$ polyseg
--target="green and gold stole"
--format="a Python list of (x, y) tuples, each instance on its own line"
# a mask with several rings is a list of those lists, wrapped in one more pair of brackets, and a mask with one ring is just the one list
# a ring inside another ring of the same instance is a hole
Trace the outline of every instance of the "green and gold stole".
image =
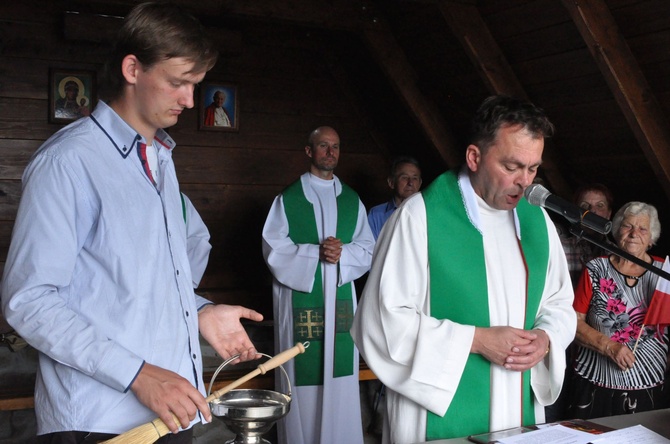
[[(427, 214), (428, 250), (430, 269), (431, 316), (440, 319), (447, 319), (461, 324), (482, 327), (490, 327), (486, 269), (482, 235), (469, 220), (459, 187), (457, 173), (447, 172), (438, 177), (423, 193)], [(470, 354), (454, 397), (443, 418), (428, 411), (426, 440), (452, 438), (487, 432), (489, 428), (490, 404), (490, 362), (478, 354)], [(546, 223), (539, 207), (532, 206), (523, 198), (517, 206), (521, 235), (521, 248), (527, 271), (527, 288), (524, 329), (532, 329), (544, 288), (548, 264), (549, 245)], [(533, 396), (530, 385), (530, 370), (523, 373), (522, 393), (523, 425), (534, 424)]]
[[(294, 341), (299, 342), (309, 341), (310, 345), (304, 353), (295, 357), (295, 378), (297, 386), (322, 385), (324, 376), (324, 292), (322, 280), (321, 262), (316, 269), (313, 287), (310, 293), (293, 290), (292, 295)], [(354, 369), (354, 343), (349, 331), (353, 321), (354, 312), (352, 282), (337, 287), (336, 296), (336, 313), (334, 363), (334, 377), (353, 375)], [(283, 193), (283, 203), (289, 226), (289, 236), (295, 244), (320, 244), (313, 205), (306, 199), (300, 179), (286, 188)], [(354, 190), (342, 183), (342, 191), (337, 198), (337, 228), (336, 237), (346, 244), (351, 242), (356, 228), (359, 208), (359, 199)]]

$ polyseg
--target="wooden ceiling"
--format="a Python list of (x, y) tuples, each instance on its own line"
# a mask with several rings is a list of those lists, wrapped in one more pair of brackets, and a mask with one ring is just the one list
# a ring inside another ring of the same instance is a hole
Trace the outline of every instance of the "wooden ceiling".
[[(546, 110), (557, 129), (555, 137), (548, 141), (541, 173), (552, 191), (567, 198), (581, 184), (600, 181), (613, 189), (617, 206), (633, 199), (655, 204), (666, 227), (670, 222), (670, 113), (670, 2), (666, 0), (354, 0), (256, 0), (250, 1), (176, 0), (191, 9), (207, 26), (222, 28), (222, 44), (234, 53), (234, 38), (226, 38), (225, 27), (248, 20), (283, 27), (277, 39), (301, 37), (320, 40), (323, 47), (323, 63), (327, 63), (346, 94), (366, 120), (375, 141), (389, 153), (413, 153), (423, 162), (427, 179), (462, 163), (469, 121), (479, 103), (489, 94), (502, 93), (526, 97)], [(117, 4), (120, 11), (137, 2), (129, 0), (94, 0), (83, 3), (93, 11), (95, 3)]]

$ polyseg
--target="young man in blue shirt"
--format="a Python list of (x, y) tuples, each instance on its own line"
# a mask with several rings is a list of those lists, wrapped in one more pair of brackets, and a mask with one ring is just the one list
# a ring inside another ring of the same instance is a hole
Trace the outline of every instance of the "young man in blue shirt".
[(193, 90), (217, 60), (217, 52), (198, 21), (175, 6), (154, 2), (136, 6), (124, 20), (106, 72), (106, 96), (89, 117), (80, 119), (52, 136), (34, 155), (23, 176), (23, 191), (2, 282), (2, 310), (9, 324), (40, 352), (35, 398), (39, 443), (77, 443), (104, 440), (160, 417), (173, 433), (158, 442), (183, 443), (192, 441), (191, 426), (203, 419), (209, 421), (212, 417), (204, 397), (199, 333), (225, 358), (239, 353), (241, 361), (258, 357), (239, 319), (262, 320), (260, 313), (242, 307), (211, 304), (193, 292), (203, 269), (202, 263), (209, 251), (208, 235), (194, 235), (188, 223), (172, 157), (175, 143), (163, 129), (175, 125), (183, 109), (194, 107)]

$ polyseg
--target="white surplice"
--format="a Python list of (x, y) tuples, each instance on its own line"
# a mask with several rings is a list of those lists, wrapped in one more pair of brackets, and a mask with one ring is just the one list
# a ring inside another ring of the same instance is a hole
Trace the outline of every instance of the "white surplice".
[[(378, 240), (372, 267), (353, 325), (352, 334), (361, 353), (372, 370), (387, 387), (387, 411), (385, 417), (384, 442), (398, 444), (425, 441), (427, 410), (441, 416), (445, 414), (457, 389), (474, 337), (475, 327), (430, 317), (430, 292), (426, 211), (423, 196), (419, 193), (406, 200), (385, 225)], [(507, 325), (523, 329), (526, 273), (519, 248), (516, 212), (491, 209), (475, 194), (466, 172), (459, 174), (459, 185), (464, 196), (453, 196), (464, 202), (472, 224), (483, 234), (491, 326)], [(531, 384), (535, 397), (535, 416), (538, 423), (544, 420), (543, 406), (553, 403), (561, 390), (565, 365), (565, 349), (573, 339), (576, 329), (576, 316), (572, 308), (573, 292), (566, 261), (556, 230), (546, 213), (542, 209), (549, 234), (549, 262), (544, 290), (534, 327), (545, 331), (550, 338), (551, 350), (545, 359), (531, 370)], [(499, 430), (521, 425), (519, 392), (521, 373), (509, 371), (500, 366), (491, 365), (491, 405), (481, 407), (490, 409), (490, 430)], [(468, 303), (468, 295), (462, 295), (464, 305)]]
[[(354, 350), (354, 371), (352, 376), (333, 378), (333, 359), (335, 324), (335, 304), (337, 287), (357, 279), (369, 270), (374, 246), (374, 239), (368, 224), (365, 207), (359, 200), (357, 224), (352, 241), (343, 245), (339, 265), (321, 262), (325, 299), (324, 386), (294, 386), (294, 360), (283, 365), (290, 377), (293, 394), (289, 414), (277, 424), (279, 442), (285, 444), (319, 444), (363, 443), (360, 407), (358, 369), (358, 351)], [(263, 230), (263, 255), (273, 275), (273, 304), (275, 329), (275, 351), (282, 351), (294, 345), (292, 306), (292, 290), (311, 292), (314, 281), (314, 277), (319, 260), (319, 244), (295, 244), (288, 236), (289, 229), (281, 194), (273, 202)], [(300, 178), (307, 200), (314, 205), (315, 218), (320, 242), (329, 236), (336, 237), (337, 215), (336, 197), (341, 193), (342, 187), (338, 178), (328, 181), (307, 173)], [(284, 392), (288, 389), (283, 374), (277, 372), (277, 390)], [(355, 288), (352, 287), (354, 304), (356, 300)]]

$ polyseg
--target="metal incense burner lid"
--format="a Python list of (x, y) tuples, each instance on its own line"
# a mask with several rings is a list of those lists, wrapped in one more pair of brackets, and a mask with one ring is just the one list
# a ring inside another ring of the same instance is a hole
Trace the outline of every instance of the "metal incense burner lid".
[[(261, 437), (273, 427), (275, 422), (283, 417), (289, 412), (291, 397), (291, 386), (287, 373), (280, 364), (279, 369), (283, 372), (288, 384), (288, 394), (262, 389), (234, 389), (209, 402), (212, 415), (220, 419), (237, 437), (233, 440), (229, 440), (225, 444), (272, 444)], [(220, 371), (228, 364), (236, 359), (239, 355), (230, 358), (220, 365), (213, 375), (209, 386), (208, 395), (211, 391), (215, 379)], [(272, 357), (265, 354), (261, 354), (268, 358)]]

